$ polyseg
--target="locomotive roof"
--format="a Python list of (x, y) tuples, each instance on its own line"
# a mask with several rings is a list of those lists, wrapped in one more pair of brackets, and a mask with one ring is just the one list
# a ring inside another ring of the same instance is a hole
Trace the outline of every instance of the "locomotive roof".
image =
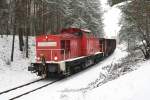
[(67, 31), (72, 32), (89, 32), (87, 33), (92, 32), (90, 30), (86, 29), (73, 28), (66, 28), (68, 29), (63, 29), (62, 28), (61, 33), (65, 32), (69, 32)]
[(54, 36), (65, 38), (76, 38), (82, 36), (82, 32), (91, 33), (91, 31), (87, 29), (71, 28), (66, 28), (68, 29), (62, 29), (60, 33), (61, 34), (47, 34), (41, 35), (36, 37), (38, 38), (42, 38), (44, 36), (51, 36), (56, 37)]
[(35, 37), (38, 38), (45, 38), (45, 36), (47, 36), (50, 37), (48, 36), (54, 37), (67, 38), (77, 38), (79, 36), (75, 36), (77, 35), (66, 33), (62, 33), (64, 34), (46, 34)]

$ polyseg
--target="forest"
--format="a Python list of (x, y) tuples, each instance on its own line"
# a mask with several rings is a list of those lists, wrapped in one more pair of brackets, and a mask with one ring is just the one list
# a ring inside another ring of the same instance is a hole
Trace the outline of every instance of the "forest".
[(109, 0), (109, 4), (112, 5), (112, 6), (122, 4), (119, 6), (122, 12), (122, 17), (120, 22), (121, 28), (120, 32), (119, 37), (122, 43), (123, 40), (124, 41), (128, 43), (128, 50), (133, 52), (138, 49), (139, 50), (141, 51), (144, 56), (145, 59), (149, 59), (150, 57), (150, 1), (148, 0)]
[(6, 0), (1, 0), (0, 3), (1, 15), (0, 20), (1, 20), (0, 24), (1, 28), (1, 34), (13, 34), (11, 33), (20, 34), (24, 34), (24, 36), (27, 32), (29, 35), (35, 35), (45, 33), (58, 33), (62, 28), (71, 27), (88, 28), (94, 32), (96, 34), (100, 34), (102, 31), (102, 25), (100, 8), (100, 4), (99, 0), (84, 0), (80, 1), (76, 0), (30, 0)]
[[(1, 37), (4, 35), (13, 35), (12, 46), (12, 53), (13, 51), (13, 47), (15, 38), (17, 35), (19, 39), (19, 43), (20, 51), (23, 51), (23, 47), (25, 44), (26, 50), (26, 56), (28, 59), (28, 36), (35, 36), (41, 34), (45, 34), (49, 33), (58, 34), (59, 32), (62, 28), (73, 27), (89, 29), (95, 34), (98, 36), (103, 37), (104, 33), (103, 28), (104, 27), (103, 22), (102, 15), (103, 13), (100, 6), (101, 5), (99, 0), (80, 0), (82, 1), (76, 0), (1, 0), (0, 3), (0, 33)], [(140, 50), (142, 54), (143, 54), (145, 59), (149, 59), (150, 57), (150, 1), (148, 0), (108, 0), (109, 5), (113, 6), (117, 6), (118, 5), (122, 12), (122, 16), (120, 22), (121, 29), (119, 33), (119, 38), (120, 42), (126, 42), (128, 45), (128, 50), (132, 52), (134, 52), (134, 50)], [(13, 53), (12, 54), (11, 60), (13, 61)]]
[[(83, 1), (75, 0), (1, 0), (0, 3), (0, 34), (1, 36), (6, 35), (13, 35), (12, 46), (12, 50), (11, 61), (13, 61), (13, 56), (14, 46), (15, 34), (19, 39), (19, 43), (20, 51), (23, 51), (23, 47), (25, 44), (26, 50), (26, 56), (28, 59), (28, 36), (36, 36), (42, 34), (51, 34), (49, 33), (58, 34), (61, 30), (62, 28), (73, 27), (87, 29), (89, 29), (98, 36), (103, 36), (103, 30), (102, 17), (100, 6), (100, 1), (98, 0), (81, 0)], [(22, 38), (26, 37), (25, 38), (25, 39)]]

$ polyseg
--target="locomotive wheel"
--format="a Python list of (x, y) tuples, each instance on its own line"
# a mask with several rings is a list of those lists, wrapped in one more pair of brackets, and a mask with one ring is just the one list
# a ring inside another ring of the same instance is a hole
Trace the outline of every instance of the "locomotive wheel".
[(72, 67), (68, 66), (66, 68), (66, 76), (68, 76), (72, 74), (71, 72), (71, 68)]

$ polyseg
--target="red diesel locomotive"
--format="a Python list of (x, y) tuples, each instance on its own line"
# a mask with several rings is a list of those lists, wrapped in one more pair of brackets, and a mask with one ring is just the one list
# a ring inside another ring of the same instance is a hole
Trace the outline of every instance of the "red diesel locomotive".
[(67, 76), (78, 71), (86, 68), (91, 65), (93, 65), (97, 63), (103, 59), (105, 57), (109, 55), (113, 52), (116, 47), (116, 42), (114, 39), (110, 39), (98, 38), (88, 30), (84, 30), (76, 28), (67, 28), (69, 29), (64, 29), (60, 32), (61, 33), (56, 35), (51, 34), (38, 36), (36, 38), (36, 61), (35, 63), (31, 63), (31, 66), (28, 67), (28, 70), (34, 73), (37, 73), (38, 76), (47, 77), (51, 77), (49, 76), (53, 75)]

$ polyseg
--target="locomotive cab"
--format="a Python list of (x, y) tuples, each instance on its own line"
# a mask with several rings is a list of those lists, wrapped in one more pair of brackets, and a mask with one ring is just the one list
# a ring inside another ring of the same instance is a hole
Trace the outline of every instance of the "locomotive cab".
[(61, 60), (65, 60), (66, 58), (66, 52), (67, 54), (70, 50), (70, 41), (68, 40), (61, 40), (60, 37), (53, 35), (45, 35), (47, 36), (43, 36), (36, 39), (36, 58), (37, 56), (36, 61), (38, 62), (42, 60), (40, 59), (44, 57), (47, 62), (57, 62)]
[(28, 70), (38, 74), (40, 76), (45, 74), (54, 73), (60, 74), (61, 73), (66, 73), (65, 61), (71, 58), (74, 58), (79, 56), (81, 55), (80, 45), (79, 48), (73, 48), (77, 46), (80, 42), (78, 38), (78, 36), (74, 36), (73, 34), (65, 33), (61, 34), (55, 35), (44, 35), (36, 37), (36, 62), (31, 64), (32, 65), (28, 67)]
[[(46, 37), (45, 35), (45, 40), (43, 37), (37, 38), (36, 43), (36, 52), (37, 50), (36, 55), (36, 61), (38, 62), (42, 60), (43, 57), (46, 61), (57, 60), (58, 60), (58, 55), (57, 57), (58, 53), (59, 52), (56, 52), (57, 47), (58, 49), (58, 41), (57, 41), (53, 39), (49, 40), (47, 35)], [(55, 55), (52, 55), (53, 54)]]
[[(28, 67), (28, 70), (34, 72), (35, 74), (36, 72), (38, 76), (40, 76), (44, 75), (44, 77), (46, 77), (48, 73), (48, 72), (55, 73), (61, 73), (57, 71), (60, 71), (60, 63), (58, 63), (58, 61), (66, 59), (65, 58), (65, 48), (61, 48), (65, 45), (62, 43), (61, 42), (60, 37), (53, 35), (45, 35), (43, 36), (38, 36), (36, 39), (36, 62), (31, 64), (32, 65)], [(61, 70), (66, 70), (62, 68)], [(61, 65), (62, 67), (62, 64)]]

